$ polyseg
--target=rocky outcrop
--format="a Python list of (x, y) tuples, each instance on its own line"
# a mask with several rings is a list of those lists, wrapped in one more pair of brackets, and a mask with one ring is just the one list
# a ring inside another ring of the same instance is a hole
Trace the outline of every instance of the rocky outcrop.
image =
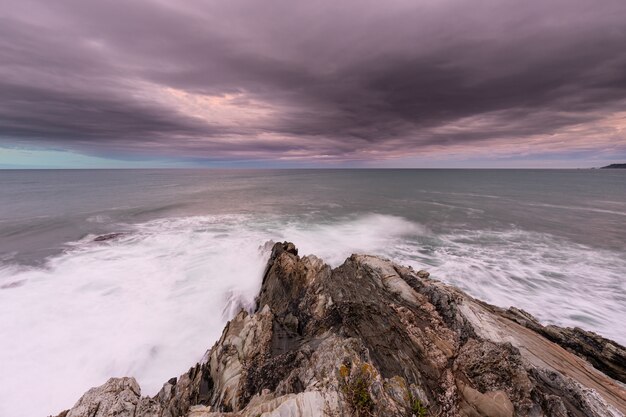
[(543, 326), (533, 317), (525, 311), (511, 307), (504, 315), (522, 325), (531, 329), (564, 348), (586, 360), (596, 368), (620, 382), (626, 385), (626, 349), (614, 341), (606, 339), (594, 333), (578, 328), (563, 328), (553, 325)]
[(154, 398), (142, 397), (133, 378), (113, 378), (100, 387), (89, 390), (64, 417), (205, 417), (424, 416), (623, 416), (626, 411), (626, 391), (624, 387), (624, 347), (581, 329), (563, 329), (539, 324), (530, 314), (514, 309), (504, 310), (479, 301), (455, 288), (429, 278), (425, 271), (417, 272), (378, 257), (354, 254), (335, 270), (314, 256), (299, 257), (293, 243), (274, 244), (254, 313), (242, 311), (228, 323), (219, 341), (206, 354), (204, 360), (179, 378), (170, 379)]
[(115, 233), (110, 233), (98, 236), (93, 239), (94, 242), (100, 242), (107, 241), (115, 239), (124, 235), (124, 233), (121, 233), (117, 232)]

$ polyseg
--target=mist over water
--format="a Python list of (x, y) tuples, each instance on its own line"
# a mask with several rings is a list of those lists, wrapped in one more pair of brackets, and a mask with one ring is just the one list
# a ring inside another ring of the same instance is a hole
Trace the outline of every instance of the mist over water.
[[(480, 299), (505, 307), (512, 305), (528, 310), (544, 322), (586, 328), (625, 344), (626, 290), (623, 276), (626, 272), (626, 172), (586, 171), (397, 170), (381, 171), (154, 171), (0, 171), (0, 367), (0, 416), (31, 416), (52, 414), (71, 406), (87, 388), (102, 384), (111, 376), (135, 376), (146, 394), (154, 395), (165, 381), (192, 366), (219, 337), (227, 320), (241, 307), (252, 309), (268, 254), (262, 247), (267, 240), (295, 242), (302, 254), (315, 254), (335, 267), (353, 252), (378, 254), (417, 268), (428, 269), (434, 278), (457, 285)], [(94, 243), (97, 234), (123, 232), (119, 238)], [(38, 402), (29, 401), (37, 391)]]

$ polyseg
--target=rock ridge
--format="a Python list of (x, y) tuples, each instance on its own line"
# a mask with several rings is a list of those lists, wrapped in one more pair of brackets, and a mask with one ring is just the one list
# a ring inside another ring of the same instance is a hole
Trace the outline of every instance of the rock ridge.
[(456, 288), (429, 278), (427, 272), (414, 270), (373, 255), (353, 255), (334, 270), (314, 255), (300, 257), (292, 242), (273, 244), (254, 313), (241, 310), (226, 326), (221, 337), (205, 355), (203, 360), (180, 377), (170, 379), (155, 397), (143, 397), (135, 378), (112, 378), (102, 386), (88, 390), (73, 407), (57, 417), (203, 417), (432, 416), (502, 417), (521, 416), (623, 416), (626, 412), (626, 348), (585, 330), (541, 325), (533, 316), (517, 308), (501, 309), (475, 299)]

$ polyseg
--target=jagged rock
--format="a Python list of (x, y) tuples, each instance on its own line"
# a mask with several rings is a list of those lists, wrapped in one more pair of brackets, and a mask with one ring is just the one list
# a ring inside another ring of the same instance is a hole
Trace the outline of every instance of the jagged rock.
[(626, 348), (610, 340), (604, 338), (594, 333), (578, 328), (563, 328), (551, 325), (544, 327), (533, 317), (529, 313), (513, 307), (505, 312), (508, 317), (542, 335), (573, 353), (588, 361), (595, 367), (615, 379), (626, 385)]
[(110, 416), (129, 417), (134, 417), (137, 406), (140, 401), (140, 388), (135, 378), (111, 378), (103, 385), (99, 387), (91, 389), (85, 393), (74, 407), (66, 413), (66, 417), (106, 417)]
[(118, 233), (110, 233), (102, 235), (100, 235), (93, 239), (95, 243), (96, 242), (99, 242), (106, 241), (118, 238), (119, 237), (124, 235), (124, 233)]
[(478, 301), (459, 290), (381, 258), (355, 254), (334, 270), (314, 256), (299, 257), (293, 243), (278, 243), (273, 246), (254, 314), (241, 311), (226, 327), (220, 339), (205, 356), (205, 360), (177, 379), (170, 379), (154, 398), (140, 397), (138, 385), (132, 378), (114, 379), (86, 393), (67, 416), (202, 417), (427, 416), (623, 416), (626, 409), (626, 391), (623, 385), (603, 373), (623, 379), (624, 347), (583, 330), (542, 326), (529, 314), (517, 309), (504, 310)]

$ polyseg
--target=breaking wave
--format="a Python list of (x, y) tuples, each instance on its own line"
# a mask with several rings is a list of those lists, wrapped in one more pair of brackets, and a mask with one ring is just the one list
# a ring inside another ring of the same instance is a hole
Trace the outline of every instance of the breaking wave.
[[(219, 337), (226, 322), (240, 306), (251, 308), (261, 283), (261, 276), (268, 254), (259, 248), (268, 240), (282, 240), (288, 237), (299, 244), (303, 253), (314, 253), (338, 264), (353, 251), (379, 252), (403, 235), (419, 231), (419, 226), (397, 217), (372, 215), (332, 224), (308, 226), (274, 219), (269, 221), (243, 216), (192, 217), (156, 220), (137, 225), (120, 225), (121, 229), (132, 231), (110, 240), (94, 243), (95, 234), (71, 244), (65, 253), (49, 259), (42, 268), (0, 264), (0, 316), (11, 319), (0, 322), (2, 372), (0, 376), (0, 415), (22, 416), (43, 415), (70, 407), (87, 388), (104, 383), (110, 376), (135, 376), (146, 394), (155, 394), (164, 382), (194, 364)], [(37, 405), (30, 401), (32, 392), (38, 392)], [(31, 404), (35, 409), (24, 411), (24, 404)]]
[[(155, 394), (165, 380), (178, 375), (201, 358), (221, 334), (224, 324), (241, 307), (252, 309), (268, 254), (262, 247), (267, 240), (291, 240), (298, 246), (301, 254), (315, 254), (335, 267), (353, 252), (379, 254), (418, 268), (428, 268), (434, 277), (459, 286), (480, 299), (506, 307), (512, 304), (525, 309), (547, 322), (588, 328), (624, 343), (624, 335), (618, 332), (625, 313), (626, 297), (622, 275), (626, 268), (626, 259), (615, 253), (598, 251), (541, 234), (518, 231), (457, 230), (438, 237), (423, 226), (400, 217), (371, 214), (319, 222), (277, 216), (265, 218), (244, 215), (202, 216), (161, 219), (135, 225), (119, 224), (120, 230), (129, 231), (111, 240), (94, 242), (95, 234), (70, 244), (65, 252), (48, 259), (42, 268), (0, 263), (0, 316), (11, 319), (0, 322), (2, 372), (0, 376), (0, 415), (22, 416), (43, 415), (70, 407), (87, 388), (104, 383), (110, 376), (135, 376), (147, 395)], [(31, 400), (32, 392), (38, 392), (36, 405)], [(32, 404), (32, 410), (24, 410), (24, 404)]]

